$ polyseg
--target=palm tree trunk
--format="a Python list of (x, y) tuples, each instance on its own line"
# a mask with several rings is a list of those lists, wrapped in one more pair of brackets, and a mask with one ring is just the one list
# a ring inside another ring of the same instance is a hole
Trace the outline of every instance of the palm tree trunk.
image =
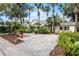
[(52, 21), (51, 23), (50, 31), (52, 34), (52, 32), (53, 28), (52, 30), (53, 26)]
[(30, 18), (30, 8), (29, 11), (29, 29), (31, 27)]
[(20, 16), (20, 22), (22, 25), (22, 20)]
[(48, 11), (46, 14), (46, 15), (48, 19)]
[[(37, 12), (38, 18), (38, 23), (41, 23), (40, 22), (40, 16), (39, 7), (38, 10), (38, 14)], [(38, 25), (38, 34), (39, 32), (39, 24)]]
[(64, 9), (62, 13), (63, 13), (62, 25), (62, 30), (64, 31), (65, 30), (64, 21), (64, 16), (65, 14)]
[(17, 37), (16, 26), (17, 19), (14, 20), (16, 20), (15, 24), (14, 33), (16, 38), (15, 43), (17, 42)]
[(24, 22), (24, 17), (23, 19), (23, 24)]
[(40, 16), (39, 7), (38, 10), (38, 22), (40, 22)]
[(75, 31), (77, 31), (77, 14), (75, 14)]
[(55, 17), (54, 19), (54, 7), (53, 5), (53, 10), (52, 17), (53, 15), (52, 24), (52, 32), (55, 33), (55, 26), (54, 23), (55, 25), (54, 21)]
[[(55, 33), (55, 22), (53, 22), (52, 25), (52, 32)], [(54, 16), (53, 19), (54, 21)]]
[[(12, 33), (12, 27), (11, 29), (12, 25), (11, 23), (10, 29), (10, 33)], [(11, 22), (12, 24), (12, 20), (11, 18)]]
[(30, 9), (29, 11), (29, 23), (30, 21)]

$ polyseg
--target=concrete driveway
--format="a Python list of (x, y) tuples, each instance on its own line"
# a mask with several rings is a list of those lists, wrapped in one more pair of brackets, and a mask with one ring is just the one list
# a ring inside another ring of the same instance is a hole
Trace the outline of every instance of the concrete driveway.
[(57, 43), (56, 44), (57, 36), (58, 35), (48, 34), (50, 35), (45, 34), (47, 35), (40, 35), (42, 34), (37, 35), (29, 34), (31, 36), (27, 36), (27, 34), (25, 34), (25, 37), (21, 40), (24, 40), (24, 42), (17, 45), (14, 45), (0, 37), (0, 50), (1, 48), (0, 53), (1, 56), (7, 55), (5, 56), (48, 56), (50, 51), (51, 50), (55, 48), (53, 47), (55, 47)]

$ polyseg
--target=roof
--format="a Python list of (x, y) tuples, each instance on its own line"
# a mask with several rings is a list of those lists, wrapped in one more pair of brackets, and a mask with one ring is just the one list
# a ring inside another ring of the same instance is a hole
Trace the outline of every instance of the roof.
[[(75, 22), (66, 22), (65, 24), (64, 22), (64, 26), (75, 26)], [(62, 26), (62, 23), (59, 25)]]

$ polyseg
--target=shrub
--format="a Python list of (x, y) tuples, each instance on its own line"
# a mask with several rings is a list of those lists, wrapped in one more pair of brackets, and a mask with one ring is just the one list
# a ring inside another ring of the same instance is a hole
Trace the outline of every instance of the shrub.
[(31, 33), (34, 32), (35, 26), (32, 26), (26, 30), (27, 33)]
[(8, 32), (7, 31), (5, 26), (0, 26), (0, 33)]
[(26, 33), (31, 33), (35, 30), (33, 29), (28, 29), (27, 28)]
[(35, 28), (34, 30), (34, 34), (35, 32), (36, 34), (40, 32), (39, 31), (38, 28)]
[(79, 55), (79, 33), (77, 32), (73, 33), (75, 32), (60, 32), (59, 34), (58, 41), (58, 45), (63, 49), (65, 54), (68, 55)]
[(25, 32), (27, 28), (26, 26), (22, 25), (15, 31), (20, 32)]
[(47, 28), (49, 27), (41, 26), (39, 28), (39, 33), (44, 34), (46, 34), (50, 32), (51, 31)]

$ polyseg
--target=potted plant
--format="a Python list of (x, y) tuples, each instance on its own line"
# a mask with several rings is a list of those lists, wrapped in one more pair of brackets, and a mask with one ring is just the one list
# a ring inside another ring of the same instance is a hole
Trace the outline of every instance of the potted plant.
[(22, 38), (23, 38), (23, 36), (24, 32), (20, 29), (19, 33), (19, 37)]

